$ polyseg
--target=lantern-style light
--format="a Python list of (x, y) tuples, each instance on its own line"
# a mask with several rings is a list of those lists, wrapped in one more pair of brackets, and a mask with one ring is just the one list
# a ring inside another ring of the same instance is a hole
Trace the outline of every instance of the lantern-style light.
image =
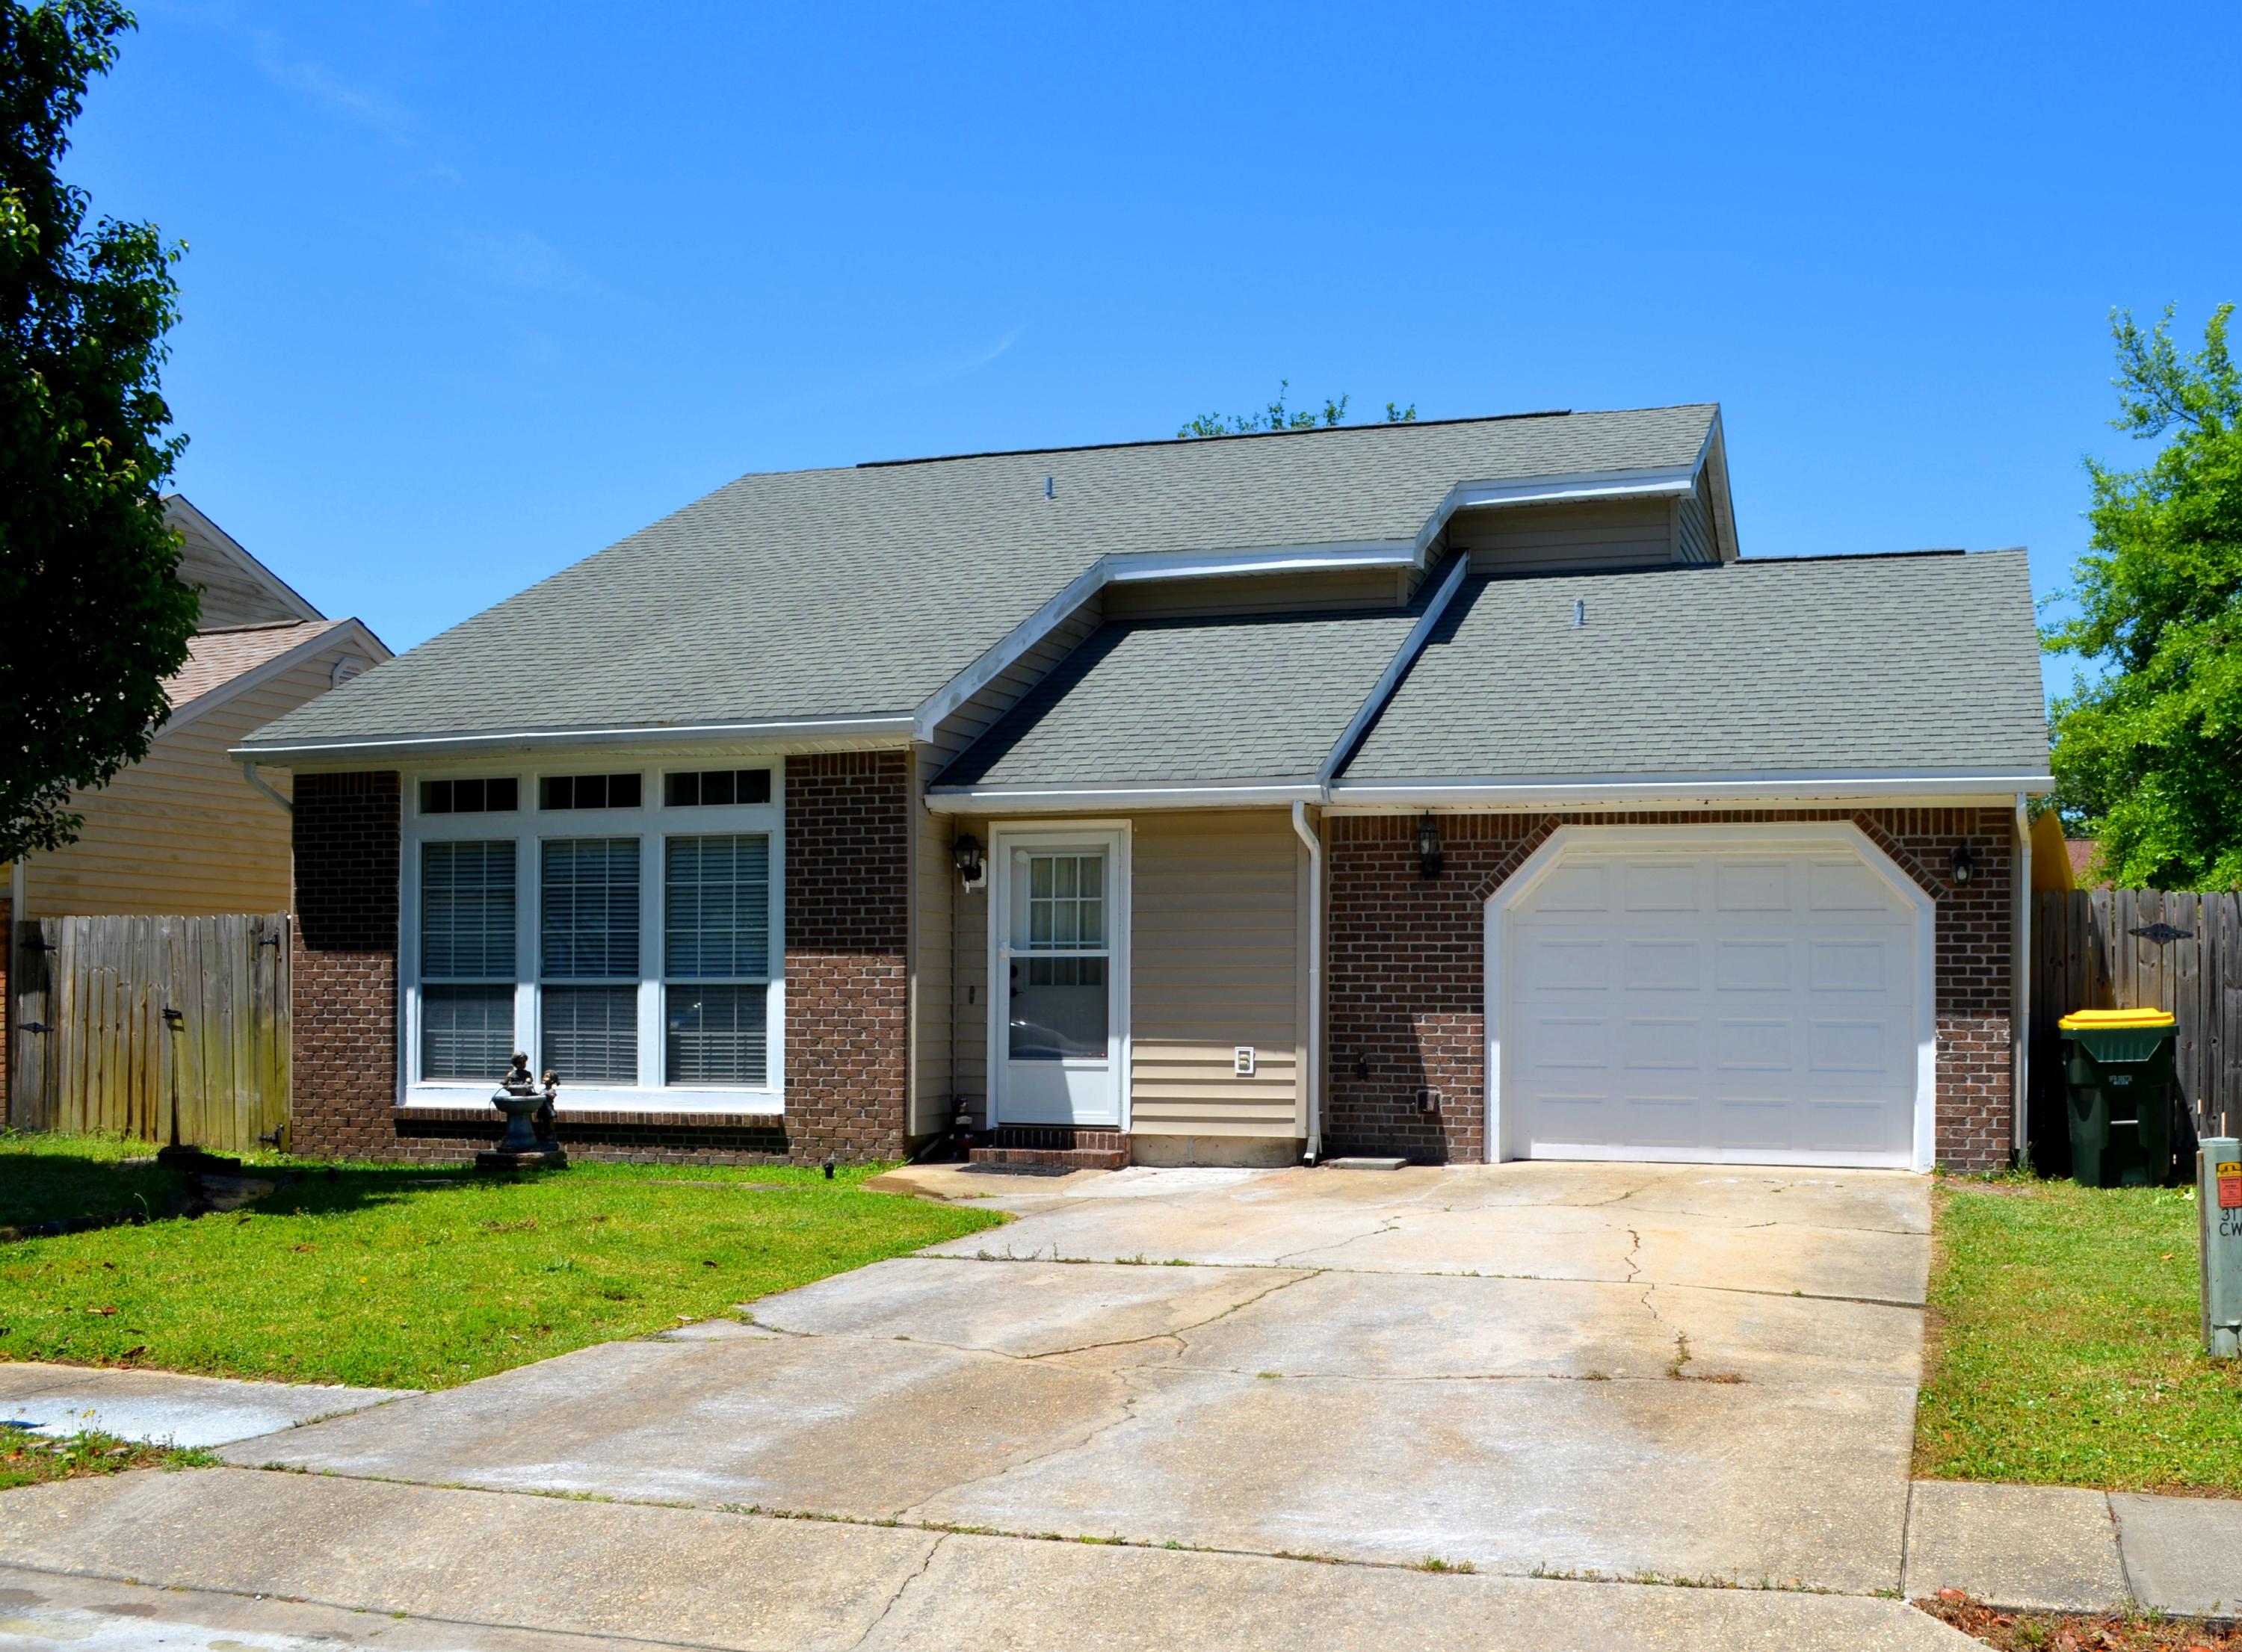
[(1415, 844), (1421, 877), (1426, 880), (1437, 879), (1440, 874), (1443, 864), (1440, 839), (1437, 823), (1432, 813), (1421, 814), (1417, 828)]
[(1971, 882), (1975, 869), (1974, 859), (1967, 844), (1957, 846), (1951, 858), (1950, 869), (1952, 881), (1958, 886), (1965, 886)]
[(968, 888), (977, 886), (984, 880), (986, 869), (983, 846), (976, 836), (969, 833), (961, 834), (952, 842), (953, 859), (962, 880)]

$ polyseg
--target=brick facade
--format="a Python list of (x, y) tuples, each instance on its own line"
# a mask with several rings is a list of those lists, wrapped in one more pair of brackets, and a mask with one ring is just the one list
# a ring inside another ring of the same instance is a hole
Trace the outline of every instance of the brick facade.
[[(785, 786), (785, 1116), (779, 1120), (664, 1112), (565, 1114), (559, 1134), (575, 1157), (681, 1163), (845, 1162), (901, 1156), (906, 1147), (910, 783), (900, 752), (811, 755), (788, 759)], [(292, 991), (294, 1025), (291, 1147), (302, 1154), (437, 1162), (460, 1162), (497, 1140), (501, 1123), (483, 1108), (407, 1109), (398, 1106), (399, 783), (395, 772), (299, 776), (294, 823), (297, 905)]]
[(816, 1162), (829, 1154), (845, 1161), (900, 1157), (907, 1151), (908, 1095), (910, 785), (905, 752), (887, 751), (793, 757), (785, 766), (787, 1129), (793, 1157)]
[[(1443, 875), (1429, 881), (1419, 874), (1412, 816), (1339, 817), (1331, 820), (1325, 1152), (1397, 1152), (1421, 1162), (1476, 1161), (1484, 1156), (1484, 903), (1561, 825), (1633, 826), (1830, 819), (1852, 819), (1936, 900), (1938, 1162), (1957, 1169), (2004, 1167), (2010, 1146), (2013, 818), (2007, 809), (1897, 809), (1522, 815), (1441, 815)], [(1967, 844), (1977, 870), (1967, 886), (1953, 886), (1947, 873), (1956, 847)], [(1437, 1096), (1432, 1110), (1420, 1110), (1420, 1089)]]

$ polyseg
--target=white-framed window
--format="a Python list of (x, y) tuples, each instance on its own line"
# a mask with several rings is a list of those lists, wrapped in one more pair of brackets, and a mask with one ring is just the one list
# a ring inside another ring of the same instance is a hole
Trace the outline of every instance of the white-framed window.
[(516, 1050), (560, 1076), (562, 1109), (779, 1112), (783, 1091), (782, 802), (777, 759), (698, 759), (620, 772), (610, 757), (534, 765), (464, 766), (413, 776), (406, 787), (400, 883), (401, 1087), (407, 1104), (453, 1106), (486, 1100)]

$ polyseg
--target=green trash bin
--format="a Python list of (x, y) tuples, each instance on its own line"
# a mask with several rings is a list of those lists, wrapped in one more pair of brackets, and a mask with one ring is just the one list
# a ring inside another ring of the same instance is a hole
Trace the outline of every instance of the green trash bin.
[(2073, 1178), (2084, 1186), (2159, 1185), (2169, 1169), (2176, 1019), (2169, 1013), (2150, 1009), (2075, 1012), (2061, 1018)]

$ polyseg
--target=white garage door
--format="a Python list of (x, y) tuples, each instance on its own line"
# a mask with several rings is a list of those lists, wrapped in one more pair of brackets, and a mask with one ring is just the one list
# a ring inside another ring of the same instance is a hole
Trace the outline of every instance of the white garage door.
[(1719, 829), (1566, 829), (1514, 880), (1490, 913), (1490, 992), (1496, 1000), (1499, 1131), (1507, 1156), (1928, 1167), (1929, 1135), (1917, 1136), (1917, 1096), (1927, 1078), (1929, 902), (1850, 826), (1819, 825), (1771, 835)]

